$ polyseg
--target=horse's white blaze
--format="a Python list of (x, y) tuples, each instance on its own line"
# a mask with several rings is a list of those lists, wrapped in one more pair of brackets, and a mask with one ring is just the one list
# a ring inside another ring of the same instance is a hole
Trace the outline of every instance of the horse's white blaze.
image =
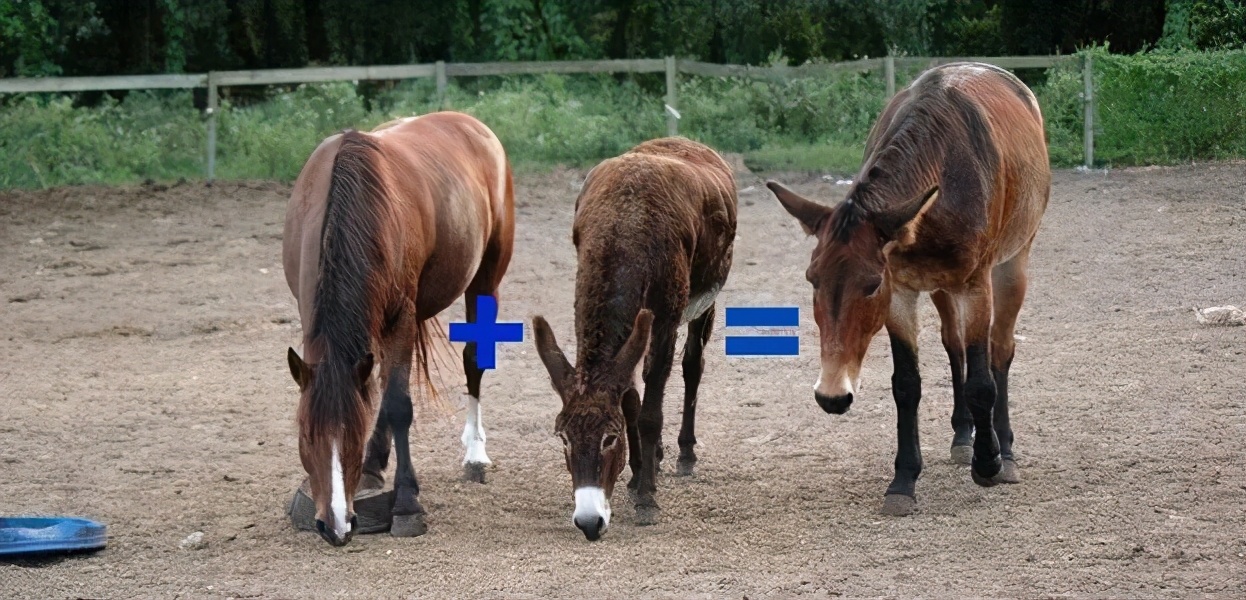
[(593, 486), (577, 488), (574, 493), (576, 507), (573, 516), (573, 524), (578, 521), (592, 522), (599, 517), (603, 520), (602, 532), (609, 526), (611, 512), (608, 501), (602, 488)]
[(337, 440), (332, 443), (332, 471), (331, 486), (332, 490), (331, 507), (334, 531), (340, 536), (350, 532), (351, 526), (346, 517), (347, 505), (345, 493), (343, 473)]
[(466, 449), (464, 464), (472, 463), (485, 464), (492, 464), (486, 453), (486, 436), (481, 416), (479, 399), (470, 395), (465, 395), (467, 409), (466, 422), (461, 438), (462, 442)]
[(860, 384), (860, 375), (859, 368), (855, 376), (847, 368), (841, 367), (834, 370), (829, 370), (824, 366), (814, 386), (814, 391), (824, 396), (833, 397), (838, 397), (850, 394), (856, 394)]

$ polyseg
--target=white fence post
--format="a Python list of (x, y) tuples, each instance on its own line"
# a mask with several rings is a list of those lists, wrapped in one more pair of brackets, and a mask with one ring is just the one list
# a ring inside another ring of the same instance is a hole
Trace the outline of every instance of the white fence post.
[(215, 176), (218, 99), (218, 90), (215, 78), (215, 73), (209, 72), (207, 78), (208, 89), (207, 100), (207, 180), (208, 184), (213, 183)]
[(886, 92), (888, 100), (895, 95), (896, 89), (896, 84), (895, 61), (894, 56), (890, 55), (885, 56), (884, 67), (886, 82)]
[(1094, 94), (1093, 71), (1093, 63), (1091, 54), (1085, 54), (1083, 59), (1084, 101), (1084, 164), (1087, 169), (1093, 168), (1094, 160)]
[(440, 111), (446, 109), (446, 91), (448, 85), (445, 62), (440, 60), (435, 63), (435, 72), (438, 107)]

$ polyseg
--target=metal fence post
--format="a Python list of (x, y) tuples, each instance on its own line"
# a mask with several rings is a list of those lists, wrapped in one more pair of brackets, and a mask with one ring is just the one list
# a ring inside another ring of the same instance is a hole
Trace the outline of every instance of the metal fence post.
[(666, 87), (665, 110), (667, 121), (667, 136), (674, 136), (678, 135), (678, 120), (681, 118), (677, 108), (677, 91), (678, 79), (676, 58), (673, 56), (665, 56), (665, 63)]
[(445, 62), (440, 60), (435, 63), (435, 71), (438, 107), (441, 111), (446, 108), (446, 93), (448, 82), (446, 72)]
[(207, 100), (207, 183), (213, 182), (215, 175), (216, 151), (218, 99), (218, 89), (216, 84), (215, 73), (209, 72), (207, 78), (208, 89)]
[(884, 66), (886, 81), (886, 88), (887, 98), (889, 99), (895, 95), (896, 89), (896, 84), (895, 63), (894, 56), (889, 55), (885, 57)]
[(1093, 168), (1094, 160), (1094, 96), (1093, 63), (1091, 54), (1085, 54), (1083, 58), (1084, 102), (1084, 164), (1087, 169)]

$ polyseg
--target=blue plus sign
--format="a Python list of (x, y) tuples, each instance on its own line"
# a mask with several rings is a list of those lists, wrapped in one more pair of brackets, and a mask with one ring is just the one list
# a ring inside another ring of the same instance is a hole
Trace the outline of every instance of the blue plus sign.
[(476, 342), (476, 358), (477, 368), (483, 370), (496, 368), (496, 344), (502, 342), (521, 342), (523, 338), (523, 324), (518, 322), (502, 323), (497, 322), (498, 305), (494, 296), (482, 295), (477, 297), (476, 312), (476, 323), (449, 323), (449, 339), (454, 342)]

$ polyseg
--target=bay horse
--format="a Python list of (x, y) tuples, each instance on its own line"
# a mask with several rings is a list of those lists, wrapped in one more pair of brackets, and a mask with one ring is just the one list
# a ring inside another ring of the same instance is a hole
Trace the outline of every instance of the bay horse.
[(817, 242), (805, 275), (814, 288), (813, 311), (820, 332), (821, 374), (815, 386), (815, 400), (827, 413), (844, 414), (858, 392), (861, 363), (872, 337), (886, 324), (894, 359), (893, 394), (897, 409), (898, 446), (894, 477), (885, 494), (883, 513), (904, 516), (916, 510), (915, 485), (922, 468), (917, 414), (921, 391), (917, 357), (917, 300), (920, 292), (929, 292), (941, 319), (943, 344), (950, 361), (954, 394), (952, 458), (957, 462), (971, 462), (972, 479), (982, 486), (1019, 482), (1009, 415), (1008, 374), (1015, 350), (1014, 329), (1026, 290), (1029, 254), (1050, 196), (1050, 171), (1042, 117), (1035, 95), (1019, 80), (1004, 69), (977, 63), (954, 63), (928, 70), (889, 102), (868, 136), (864, 163), (845, 200), (833, 208), (807, 200), (774, 181), (767, 184), (782, 205)]
[[(657, 522), (656, 475), (662, 456), (663, 394), (673, 363), (678, 329), (686, 323), (688, 333), (682, 361), (685, 390), (677, 474), (692, 475), (696, 460), (695, 414), (698, 389), (704, 367), (703, 351), (712, 331), (716, 298), (730, 271), (736, 227), (737, 198), (733, 170), (712, 148), (677, 136), (649, 141), (592, 168), (576, 201), (573, 234), (578, 263), (575, 292), (576, 367), (572, 366), (559, 347), (549, 324), (541, 315), (533, 318), (536, 347), (563, 405), (554, 426), (564, 445), (566, 466), (571, 473), (575, 506), (572, 522), (591, 541), (599, 539), (610, 523), (609, 501), (626, 458), (633, 474), (628, 486), (635, 494), (638, 519), (642, 525)], [(643, 404), (637, 390), (643, 376)], [(643, 357), (644, 365), (639, 378), (636, 370)]]
[[(317, 530), (333, 546), (348, 543), (355, 528), (353, 500), (361, 482), (380, 488), (393, 441), (397, 462), (391, 536), (413, 536), (425, 533), (424, 510), (418, 499), (419, 486), (411, 460), (408, 435), (414, 417), (409, 386), (413, 356), (425, 384), (430, 386), (428, 353), (436, 315), (464, 295), (468, 321), (474, 322), (478, 295), (495, 295), (511, 258), (514, 233), (513, 182), (509, 163), (499, 139), (483, 124), (464, 113), (443, 112), (393, 121), (366, 133), (350, 130), (327, 138), (315, 150), (297, 178), (287, 210), (283, 240), (283, 263), (287, 282), (298, 303), (303, 329), (303, 358), (291, 347), (287, 353), (290, 370), (301, 391), (298, 409), (299, 451), (316, 507)], [(468, 344), (462, 354), (468, 387), (464, 466), (467, 473), (481, 474), (488, 461), (479, 403), (482, 372), (476, 365), (476, 344)], [(375, 404), (374, 363), (379, 363), (378, 383), (384, 386), (379, 409)]]

